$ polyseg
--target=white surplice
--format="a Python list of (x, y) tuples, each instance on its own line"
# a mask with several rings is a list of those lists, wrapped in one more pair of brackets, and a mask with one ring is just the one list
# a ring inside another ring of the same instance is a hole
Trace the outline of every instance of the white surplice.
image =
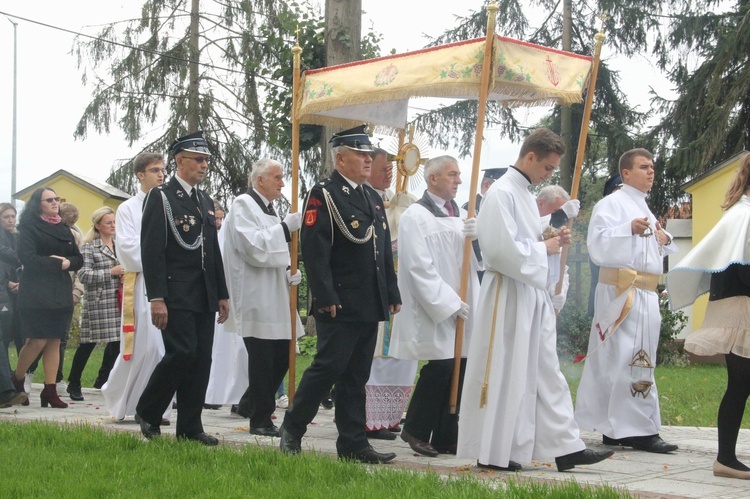
[[(398, 284), (403, 304), (401, 310), (394, 318), (390, 354), (398, 359), (431, 360), (449, 359), (454, 357), (456, 322), (454, 315), (461, 307), (459, 293), (464, 242), (462, 230), (466, 214), (462, 209), (461, 217), (437, 217), (421, 204), (414, 203), (403, 214), (400, 221), (400, 239)], [(473, 313), (476, 309), (476, 291), (478, 284), (476, 260), (472, 251), (472, 263), (469, 274), (470, 281), (466, 301), (469, 305), (470, 315), (465, 324), (462, 356), (466, 356), (471, 337)]]
[[(376, 347), (369, 378), (365, 387), (366, 397), (366, 430), (371, 431), (398, 427), (412, 393), (418, 365), (417, 360), (393, 358), (390, 352), (390, 342), (393, 334), (391, 320), (379, 323)], [(391, 232), (394, 267), (398, 273), (398, 238), (400, 218), (404, 211), (416, 200), (415, 196), (407, 192), (395, 194), (390, 189), (382, 191), (375, 189), (383, 197), (389, 226)]]
[[(246, 348), (241, 337), (235, 334), (225, 334), (225, 324), (216, 323), (212, 351), (212, 361), (208, 384), (206, 392), (205, 403), (213, 405), (238, 404), (248, 386), (248, 357)], [(223, 255), (225, 253), (225, 238), (226, 230), (222, 229), (218, 233), (218, 242)]]
[[(118, 356), (107, 381), (101, 389), (109, 411), (116, 419), (122, 419), (128, 416), (134, 416), (137, 403), (151, 376), (154, 369), (164, 355), (164, 347), (161, 331), (152, 324), (150, 303), (147, 298), (142, 270), (140, 246), (141, 223), (143, 204), (146, 194), (140, 190), (135, 196), (122, 203), (117, 209), (116, 216), (117, 257), (126, 272), (138, 272), (134, 287), (134, 342), (131, 360), (125, 361), (122, 355)], [(169, 420), (171, 413), (171, 405), (165, 412), (164, 417)], [(121, 334), (121, 345), (125, 344), (124, 338)]]
[[(289, 286), (286, 276), (286, 270), (290, 263), (289, 249), (279, 217), (266, 214), (250, 195), (242, 194), (235, 199), (223, 223), (222, 232), (226, 232), (222, 255), (230, 298), (230, 312), (223, 331), (245, 337), (273, 340), (291, 339), (291, 317), (289, 307)], [(304, 333), (298, 314), (296, 320), (296, 335), (300, 338)]]
[[(546, 288), (548, 277), (548, 260), (540, 229), (540, 218), (535, 198), (529, 191), (530, 182), (517, 170), (511, 167), (506, 174), (492, 185), (482, 200), (482, 209), (478, 218), (478, 232), (485, 269), (468, 358), (459, 419), (458, 457), (476, 459), (481, 463), (507, 467), (510, 460), (522, 463), (553, 458), (579, 451), (585, 448), (574, 419), (572, 401), (567, 383), (560, 370), (556, 349), (556, 319), (550, 296)], [(485, 380), (487, 384), (485, 407), (480, 407), (480, 397)], [(489, 339), (494, 335), (492, 347)]]
[[(598, 283), (596, 288), (595, 309), (588, 349), (588, 354), (576, 399), (576, 420), (583, 429), (600, 432), (612, 438), (652, 435), (658, 433), (661, 425), (658, 395), (653, 368), (630, 367), (635, 355), (643, 348), (654, 367), (660, 331), (661, 318), (657, 292), (634, 288), (631, 312), (613, 332), (613, 325), (619, 316), (629, 292), (617, 293), (616, 286)], [(604, 198), (595, 205), (589, 224), (587, 243), (591, 260), (601, 267), (633, 269), (641, 272), (660, 275), (663, 270), (663, 256), (677, 251), (676, 245), (660, 246), (653, 235), (646, 237), (632, 234), (631, 223), (634, 219), (648, 217), (651, 227), (655, 229), (657, 221), (646, 204), (646, 194), (628, 185), (624, 185), (620, 190)], [(648, 394), (630, 391), (634, 381), (654, 382)]]

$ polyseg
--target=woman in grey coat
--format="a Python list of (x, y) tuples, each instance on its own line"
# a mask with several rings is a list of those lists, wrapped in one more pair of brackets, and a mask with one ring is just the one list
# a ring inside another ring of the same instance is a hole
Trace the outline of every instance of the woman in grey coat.
[(120, 309), (121, 283), (124, 270), (117, 260), (115, 244), (115, 213), (110, 207), (101, 207), (92, 214), (92, 227), (84, 238), (81, 250), (84, 262), (83, 266), (78, 272), (78, 277), (85, 287), (81, 318), (80, 343), (73, 360), (68, 380), (67, 390), (72, 400), (80, 401), (84, 399), (81, 392), (81, 375), (96, 343), (107, 343), (103, 359), (94, 387), (99, 389), (106, 382), (119, 352), (121, 317)]

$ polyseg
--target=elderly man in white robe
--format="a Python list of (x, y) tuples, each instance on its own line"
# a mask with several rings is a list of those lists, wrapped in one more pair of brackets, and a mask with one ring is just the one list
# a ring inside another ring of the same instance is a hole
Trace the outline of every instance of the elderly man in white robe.
[[(134, 172), (141, 186), (135, 196), (122, 203), (117, 209), (116, 220), (117, 257), (126, 272), (123, 297), (123, 309), (121, 341), (121, 353), (116, 360), (107, 382), (101, 389), (109, 411), (116, 419), (121, 420), (128, 416), (135, 416), (137, 403), (155, 368), (165, 353), (161, 332), (152, 323), (151, 308), (146, 296), (141, 259), (140, 240), (143, 203), (147, 193), (154, 187), (162, 184), (166, 175), (164, 158), (162, 154), (145, 152), (138, 155), (133, 162)], [(170, 425), (171, 406), (164, 413), (161, 424)]]
[(560, 137), (547, 129), (537, 129), (525, 139), (515, 165), (490, 188), (484, 199), (478, 222), (478, 236), (482, 248), (485, 270), (468, 358), (459, 423), (458, 457), (477, 459), (477, 466), (504, 471), (519, 471), (522, 463), (555, 458), (558, 471), (569, 470), (578, 465), (593, 464), (612, 456), (612, 451), (597, 452), (586, 448), (574, 419), (573, 406), (568, 385), (560, 370), (556, 349), (556, 322), (550, 294), (547, 290), (548, 272), (548, 255), (560, 252), (561, 245), (570, 241), (557, 236), (543, 240), (540, 228), (540, 217), (537, 205), (528, 187), (547, 181), (558, 167), (565, 148)]
[[(399, 359), (428, 360), (421, 370), (407, 413), (401, 436), (416, 453), (435, 458), (440, 452), (455, 454), (458, 437), (458, 416), (449, 412), (449, 400), (454, 361), (454, 350), (457, 317), (461, 317), (465, 322), (464, 357), (468, 349), (472, 332), (470, 311), (475, 309), (474, 305), (479, 284), (476, 259), (472, 251), (472, 268), (469, 274), (470, 284), (465, 303), (459, 295), (465, 237), (476, 234), (476, 218), (466, 222), (466, 213), (460, 210), (454, 199), (461, 180), (457, 160), (450, 156), (439, 156), (428, 161), (423, 172), (427, 188), (423, 196), (405, 211), (400, 219), (399, 234), (399, 267), (398, 280), (403, 302), (402, 312), (394, 322), (390, 354)], [(461, 360), (459, 387), (465, 370), (465, 359)]]
[(654, 182), (654, 167), (651, 153), (644, 149), (633, 149), (623, 154), (618, 164), (624, 185), (621, 189), (599, 201), (592, 212), (587, 241), (589, 254), (593, 262), (600, 266), (599, 280), (596, 288), (595, 305), (587, 356), (576, 400), (576, 420), (582, 428), (602, 433), (605, 445), (631, 447), (648, 452), (665, 453), (677, 450), (677, 445), (666, 443), (658, 434), (661, 424), (658, 394), (654, 374), (660, 331), (661, 317), (656, 288), (663, 269), (663, 257), (678, 250), (670, 235), (664, 231), (646, 203), (646, 197)]
[[(366, 435), (368, 439), (396, 440), (396, 432), (400, 431), (400, 423), (413, 389), (418, 361), (411, 359), (396, 359), (390, 353), (393, 321), (389, 320), (379, 324), (377, 341), (369, 378), (365, 387), (366, 397)], [(402, 214), (417, 198), (406, 191), (396, 194), (390, 188), (393, 172), (391, 163), (387, 159), (387, 151), (376, 147), (372, 154), (371, 174), (368, 183), (383, 199), (391, 235), (394, 262), (394, 266), (397, 270), (399, 221)]]
[[(288, 213), (282, 222), (271, 203), (282, 196), (283, 172), (281, 164), (271, 159), (261, 159), (253, 165), (250, 176), (251, 189), (235, 199), (223, 224), (224, 242), (224, 264), (231, 304), (225, 330), (242, 336), (248, 353), (248, 372), (249, 384), (238, 405), (237, 414), (250, 419), (250, 434), (262, 436), (279, 436), (278, 428), (271, 419), (276, 407), (275, 394), (289, 367), (289, 344), (291, 337), (291, 316), (289, 308), (289, 286), (300, 282), (302, 274), (298, 271), (292, 275), (289, 270), (290, 258), (288, 243), (292, 232), (299, 230), (301, 223), (300, 213)], [(295, 312), (296, 331), (301, 334), (302, 326)]]
[[(580, 200), (571, 200), (569, 194), (559, 185), (549, 185), (541, 189), (537, 195), (536, 200), (541, 220), (541, 231), (543, 238), (560, 235), (564, 238), (570, 238), (570, 230), (565, 226), (556, 226), (552, 220), (553, 214), (560, 213), (565, 220), (574, 218), (578, 215), (580, 207)], [(558, 313), (563, 309), (566, 300), (569, 284), (568, 267), (566, 266), (560, 293), (557, 292), (557, 285), (560, 279), (561, 261), (561, 255), (557, 253), (548, 255), (548, 275), (547, 288), (551, 296), (554, 309)]]

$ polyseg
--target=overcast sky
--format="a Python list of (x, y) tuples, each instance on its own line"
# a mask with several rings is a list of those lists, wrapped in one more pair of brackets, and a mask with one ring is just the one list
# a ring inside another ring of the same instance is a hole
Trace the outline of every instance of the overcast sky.
[[(17, 191), (62, 168), (102, 180), (106, 180), (112, 166), (119, 160), (131, 157), (140, 150), (139, 143), (129, 148), (120, 132), (114, 128), (110, 135), (100, 136), (91, 132), (86, 140), (74, 140), (73, 135), (77, 122), (90, 99), (91, 90), (82, 85), (75, 58), (70, 54), (74, 35), (14, 18), (17, 23), (18, 54)], [(363, 0), (363, 32), (372, 26), (384, 35), (380, 45), (383, 54), (419, 49), (427, 43), (422, 34), (438, 35), (455, 23), (454, 15), (466, 15), (469, 9), (477, 9), (483, 2), (472, 0), (465, 2), (442, 0)], [(140, 9), (140, 1), (106, 0), (37, 0), (25, 2), (0, 0), (0, 11), (74, 31), (93, 33), (96, 29), (83, 27), (100, 25), (137, 16)], [(13, 61), (13, 24), (4, 16), (0, 16), (0, 142), (0, 201), (9, 200), (11, 191)], [(631, 103), (645, 108), (648, 104), (648, 90), (651, 85), (664, 91), (667, 87), (664, 79), (644, 57), (633, 60), (613, 60), (614, 67), (621, 70), (623, 87)], [(490, 137), (483, 146), (481, 168), (513, 163), (519, 145)], [(471, 158), (466, 158), (461, 163), (465, 183), (458, 195), (458, 201), (463, 202), (468, 198)], [(519, 111), (518, 115), (524, 125), (532, 125), (546, 109)], [(608, 58), (609, 54), (605, 41), (602, 56)]]

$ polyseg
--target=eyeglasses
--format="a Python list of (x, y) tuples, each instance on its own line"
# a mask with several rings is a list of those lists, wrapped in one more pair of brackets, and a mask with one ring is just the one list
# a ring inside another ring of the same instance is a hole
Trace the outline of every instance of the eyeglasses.
[(157, 174), (161, 173), (164, 176), (166, 176), (168, 172), (167, 171), (166, 169), (162, 168), (149, 168), (151, 169), (147, 169), (146, 172)]
[(54, 202), (59, 203), (61, 199), (60, 197), (49, 197), (51, 198), (42, 199), (41, 201), (47, 202), (50, 203)]
[(192, 156), (182, 156), (185, 158), (190, 159), (194, 161), (199, 164), (204, 163), (204, 161), (207, 165), (210, 161), (210, 158), (205, 156), (194, 157)]

